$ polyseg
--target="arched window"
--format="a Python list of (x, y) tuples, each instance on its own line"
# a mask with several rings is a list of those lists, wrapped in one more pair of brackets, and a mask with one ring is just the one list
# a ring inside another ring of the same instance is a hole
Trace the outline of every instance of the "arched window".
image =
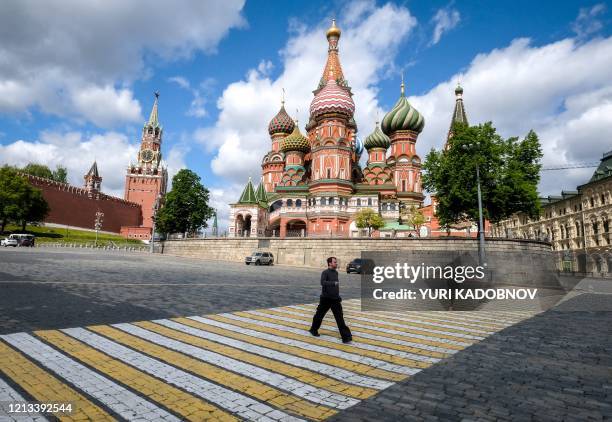
[(320, 201), (322, 206), (325, 206), (326, 205), (326, 201), (324, 197), (322, 197)]
[(299, 199), (297, 199), (295, 203), (295, 204), (297, 208), (301, 208), (302, 204), (302, 201)]
[(292, 207), (293, 205), (293, 201), (292, 199), (288, 199), (286, 202), (287, 207)]
[(328, 202), (329, 200), (329, 205), (334, 205), (334, 199), (333, 197), (329, 197)]
[(391, 211), (395, 211), (395, 203), (391, 203), (390, 205)]
[(368, 198), (368, 203), (367, 201), (368, 206), (372, 206), (372, 198)]
[(361, 206), (361, 198), (357, 198), (356, 202), (357, 206)]

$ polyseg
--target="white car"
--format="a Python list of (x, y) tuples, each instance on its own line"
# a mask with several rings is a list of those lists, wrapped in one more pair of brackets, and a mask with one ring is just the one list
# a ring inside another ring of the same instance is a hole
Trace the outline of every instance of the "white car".
[(0, 241), (0, 246), (8, 247), (9, 246), (17, 247), (18, 245), (18, 241), (16, 238), (12, 237), (7, 237), (9, 238), (5, 238)]

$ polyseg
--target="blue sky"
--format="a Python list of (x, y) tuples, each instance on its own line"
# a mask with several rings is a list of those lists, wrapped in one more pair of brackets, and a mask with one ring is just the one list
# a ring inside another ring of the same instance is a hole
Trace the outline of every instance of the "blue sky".
[[(453, 89), (459, 80), (464, 87), (466, 107), (471, 124), (492, 120), (504, 136), (523, 136), (532, 127), (541, 135), (547, 166), (596, 160), (612, 146), (608, 133), (612, 133), (612, 60), (611, 13), (607, 2), (538, 1), (488, 2), (383, 2), (365, 1), (299, 2), (185, 1), (176, 3), (107, 1), (93, 10), (85, 2), (52, 0), (44, 11), (33, 1), (8, 1), (0, 20), (0, 130), (0, 163), (23, 165), (30, 161), (68, 166), (71, 183), (79, 184), (94, 158), (98, 161), (105, 191), (122, 196), (124, 170), (130, 159), (135, 160), (142, 125), (150, 110), (155, 89), (160, 91), (160, 119), (164, 127), (163, 152), (172, 173), (185, 166), (197, 172), (213, 195), (213, 202), (224, 214), (226, 202), (233, 202), (249, 176), (259, 178), (261, 156), (270, 148), (266, 125), (279, 107), (281, 87), (287, 90), (287, 108), (304, 125), (313, 90), (323, 69), (327, 45), (324, 32), (333, 16), (343, 31), (340, 43), (340, 55), (346, 77), (354, 89), (359, 136), (365, 137), (398, 97), (400, 75), (403, 70), (410, 100), (425, 116), (426, 126), (417, 143), (417, 151), (423, 158), (430, 148), (442, 145), (454, 102)], [(553, 194), (563, 189), (572, 189), (590, 176), (592, 169), (545, 174), (540, 187), (541, 194)]]

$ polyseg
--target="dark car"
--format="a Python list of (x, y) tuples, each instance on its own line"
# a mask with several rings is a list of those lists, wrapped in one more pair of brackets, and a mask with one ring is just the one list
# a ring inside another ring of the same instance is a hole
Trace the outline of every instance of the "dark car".
[(361, 274), (362, 272), (362, 259), (358, 258), (356, 258), (347, 264), (346, 268), (346, 272), (349, 273), (356, 272), (354, 273)]

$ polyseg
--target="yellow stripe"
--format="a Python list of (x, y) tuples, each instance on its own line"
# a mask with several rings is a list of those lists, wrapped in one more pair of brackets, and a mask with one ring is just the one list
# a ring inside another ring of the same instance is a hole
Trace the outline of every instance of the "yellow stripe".
[(377, 390), (369, 388), (350, 385), (321, 374), (287, 364), (276, 360), (270, 359), (229, 346), (224, 345), (199, 337), (178, 331), (161, 325), (146, 321), (133, 323), (136, 325), (164, 336), (198, 347), (213, 351), (217, 353), (285, 375), (311, 385), (350, 397), (360, 399), (364, 399), (376, 394)]
[(30, 360), (0, 341), (0, 370), (28, 393), (38, 402), (72, 403), (72, 413), (68, 415), (55, 414), (61, 421), (82, 420), (115, 420), (112, 416), (79, 393), (30, 361)]
[[(483, 323), (473, 320), (467, 320), (463, 318), (455, 318), (445, 315), (434, 315), (424, 312), (418, 313), (413, 312), (409, 313), (403, 313), (401, 317), (413, 317), (419, 320), (424, 321), (441, 324), (451, 324), (470, 329), (476, 329), (493, 333), (504, 327), (503, 325), (498, 325), (487, 323)], [(363, 311), (358, 307), (350, 305), (345, 307), (350, 310), (361, 313), (363, 315), (374, 315), (377, 317), (384, 317), (389, 318), (395, 322), (397, 319), (387, 315), (375, 312), (369, 313)], [(442, 311), (438, 311), (438, 313), (443, 313)]]
[[(353, 335), (353, 340), (362, 343), (378, 346), (400, 351), (403, 351), (415, 354), (437, 358), (443, 358), (448, 357), (448, 354), (418, 348), (409, 346), (392, 343), (382, 340), (376, 340)], [(259, 312), (277, 315), (289, 318), (302, 320), (306, 322), (310, 322), (313, 319), (305, 316), (284, 313), (280, 311), (267, 309), (268, 310), (259, 310)], [(337, 331), (333, 331), (333, 327), (332, 329), (320, 329), (318, 332), (329, 335), (336, 335)], [(354, 328), (350, 328), (353, 334), (366, 331), (358, 327)], [(332, 322), (324, 320), (324, 324), (329, 325), (333, 325)], [(305, 324), (299, 324), (299, 328), (303, 328)], [(276, 320), (277, 321), (284, 323), (284, 321)]]
[(193, 373), (227, 387), (265, 402), (280, 409), (290, 411), (302, 416), (317, 420), (322, 420), (333, 415), (338, 412), (322, 405), (315, 405), (299, 397), (292, 395), (260, 382), (218, 367), (144, 340), (108, 326), (90, 326), (89, 329), (156, 358), (170, 363), (182, 369)]
[[(363, 364), (336, 357), (325, 355), (296, 347), (254, 337), (206, 324), (186, 318), (173, 318), (172, 320), (189, 326), (232, 338), (237, 339), (257, 345), (297, 356), (321, 363), (327, 364), (341, 368), (360, 374), (387, 380), (396, 381), (400, 381), (408, 377), (405, 375), (376, 368)], [(226, 322), (230, 324), (237, 322), (228, 319), (218, 318), (219, 321)], [(212, 319), (211, 315), (206, 316)]]
[[(468, 346), (463, 346), (441, 342), (433, 340), (428, 340), (414, 337), (407, 333), (399, 334), (380, 331), (370, 329), (361, 327), (351, 327), (351, 331), (368, 333), (379, 336), (398, 339), (404, 339), (404, 338), (408, 341), (420, 344), (454, 350), (462, 350)], [(383, 327), (378, 327), (374, 324), (368, 324), (363, 321), (358, 321), (358, 323), (364, 325), (368, 325), (379, 328)]]
[[(475, 333), (449, 328), (434, 326), (430, 324), (406, 321), (393, 320), (382, 316), (376, 315), (376, 319), (380, 320), (380, 324), (377, 320), (376, 325), (379, 326), (384, 326), (388, 328), (403, 331), (412, 327), (430, 329), (444, 331), (448, 333), (452, 333), (474, 335), (484, 337), (483, 333)], [(466, 341), (466, 339), (449, 334), (445, 334), (427, 331), (425, 335), (454, 340), (459, 341)], [(360, 312), (356, 312), (348, 310), (344, 312), (344, 315), (367, 318), (369, 317)], [(390, 322), (404, 326), (404, 327), (389, 326), (384, 324), (386, 322)], [(359, 321), (359, 323), (372, 324), (371, 322), (363, 321)], [(474, 342), (474, 338), (468, 341)], [(423, 332), (419, 332), (419, 334), (423, 334)]]
[(112, 378), (126, 385), (152, 400), (160, 404), (189, 420), (201, 420), (205, 418), (216, 418), (228, 421), (238, 421), (234, 416), (206, 402), (170, 385), (106, 355), (56, 330), (33, 332), (38, 336), (68, 354)]
[[(417, 328), (404, 327), (386, 324), (383, 322), (377, 323), (366, 321), (359, 321), (357, 322), (360, 324), (398, 331), (426, 336), (436, 339), (444, 339), (468, 343), (473, 343), (477, 341), (476, 339), (469, 339), (452, 335), (435, 332), (419, 330), (418, 328), (431, 328), (424, 324), (405, 322), (403, 323), (410, 326), (414, 326)], [(350, 317), (350, 316), (363, 317), (363, 314), (356, 313), (349, 311), (344, 313), (345, 316)], [(437, 329), (445, 331), (451, 331), (444, 328), (437, 327)]]
[[(294, 333), (266, 327), (255, 324), (249, 324), (241, 322), (241, 325), (253, 329), (271, 334), (280, 335), (296, 340), (316, 345), (351, 353), (356, 353), (362, 356), (365, 356), (403, 366), (418, 368), (426, 368), (432, 365), (430, 363), (422, 362), (404, 358), (381, 352), (364, 349), (357, 349), (353, 346), (349, 345), (334, 343), (330, 341), (308, 337)], [(301, 324), (297, 324), (273, 319), (243, 312), (235, 312), (234, 314), (240, 316), (300, 329), (307, 333), (307, 332)], [(210, 316), (216, 319), (217, 316)]]

